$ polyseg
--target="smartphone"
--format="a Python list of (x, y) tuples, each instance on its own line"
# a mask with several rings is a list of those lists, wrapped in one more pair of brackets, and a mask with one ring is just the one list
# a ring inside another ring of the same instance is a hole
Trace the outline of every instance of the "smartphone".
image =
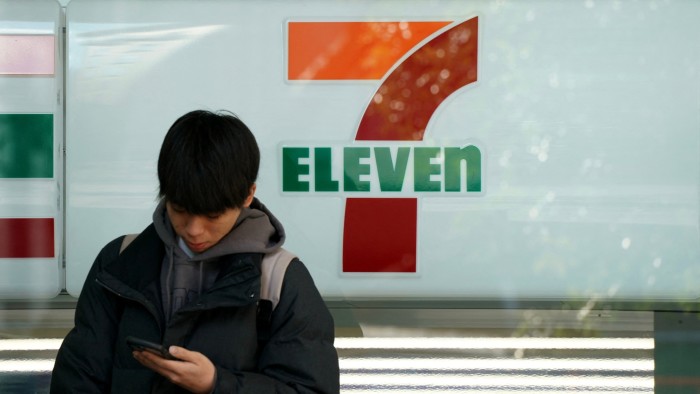
[(139, 338), (131, 336), (127, 336), (126, 341), (127, 345), (131, 347), (134, 350), (144, 351), (148, 351), (155, 354), (160, 356), (166, 359), (175, 360), (175, 358), (168, 351), (165, 347), (159, 344), (152, 342)]

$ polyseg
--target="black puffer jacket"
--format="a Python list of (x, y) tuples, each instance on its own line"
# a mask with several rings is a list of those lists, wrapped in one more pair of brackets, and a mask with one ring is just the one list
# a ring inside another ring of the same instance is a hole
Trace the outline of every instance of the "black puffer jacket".
[(165, 323), (159, 275), (165, 251), (163, 244), (152, 224), (139, 235), (123, 253), (119, 254), (122, 237), (117, 238), (103, 248), (88, 275), (76, 309), (75, 326), (65, 339), (59, 351), (52, 376), (51, 393), (114, 393), (185, 392), (137, 362), (125, 342), (125, 338), (131, 335), (168, 345), (177, 345), (205, 354), (217, 367), (216, 393), (339, 393), (338, 357), (333, 344), (334, 334), (333, 320), (304, 265), (297, 258), (288, 266), (279, 303), (266, 330), (259, 330), (256, 311), (259, 298), (261, 253), (240, 253), (221, 257), (221, 269), (213, 286), (194, 302), (184, 306)]

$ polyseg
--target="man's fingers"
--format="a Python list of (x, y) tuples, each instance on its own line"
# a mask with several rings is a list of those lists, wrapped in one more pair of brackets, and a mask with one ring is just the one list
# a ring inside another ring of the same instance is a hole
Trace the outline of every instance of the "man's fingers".
[(171, 346), (168, 351), (178, 360), (171, 360), (165, 359), (157, 355), (142, 351), (134, 351), (134, 357), (142, 364), (146, 367), (156, 372), (172, 382), (190, 391), (197, 392), (209, 392), (213, 389), (215, 374), (215, 367), (211, 361), (201, 353), (176, 346)]
[(180, 361), (172, 360), (165, 359), (160, 356), (147, 351), (135, 351), (134, 356), (140, 363), (149, 368), (161, 374), (167, 371), (173, 371), (177, 369), (177, 364), (175, 363), (180, 363)]
[(169, 352), (172, 356), (181, 361), (185, 361), (197, 364), (202, 364), (204, 357), (201, 353), (194, 351), (189, 350), (185, 348), (173, 345), (168, 348)]

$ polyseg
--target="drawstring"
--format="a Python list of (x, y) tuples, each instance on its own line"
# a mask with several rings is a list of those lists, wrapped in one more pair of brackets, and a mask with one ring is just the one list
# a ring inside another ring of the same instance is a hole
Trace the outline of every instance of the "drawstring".
[(198, 295), (200, 296), (202, 295), (203, 281), (203, 261), (199, 261), (199, 280)]
[(174, 247), (168, 248), (169, 254), (169, 260), (168, 269), (166, 277), (166, 293), (165, 291), (166, 299), (166, 312), (168, 319), (172, 314), (172, 310), (171, 312), (172, 307), (171, 280), (174, 262)]

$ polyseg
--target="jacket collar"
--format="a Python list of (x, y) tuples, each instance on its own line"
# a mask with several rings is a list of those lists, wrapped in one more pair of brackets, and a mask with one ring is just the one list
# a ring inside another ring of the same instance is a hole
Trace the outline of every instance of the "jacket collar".
[[(127, 298), (142, 301), (144, 297), (162, 314), (162, 301), (160, 281), (160, 272), (165, 252), (164, 246), (152, 223), (131, 242), (129, 246), (112, 262), (106, 265), (97, 276), (98, 280), (114, 292)], [(255, 253), (246, 253), (221, 256), (221, 268), (214, 285), (207, 294), (200, 297), (199, 307), (209, 307), (229, 305), (242, 305), (259, 300), (260, 278), (260, 264), (263, 254)]]

